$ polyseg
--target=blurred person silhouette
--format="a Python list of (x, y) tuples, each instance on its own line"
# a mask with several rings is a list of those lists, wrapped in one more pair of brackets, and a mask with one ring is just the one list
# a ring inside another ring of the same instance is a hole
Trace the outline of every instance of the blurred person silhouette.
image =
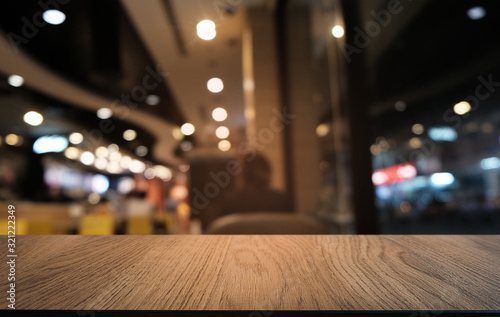
[(243, 188), (234, 190), (227, 192), (223, 201), (223, 205), (222, 209), (224, 215), (235, 213), (264, 212), (292, 212), (292, 206), (290, 198), (284, 192), (270, 188), (272, 170), (270, 165), (266, 158), (259, 154), (249, 154), (240, 158), (242, 168)]

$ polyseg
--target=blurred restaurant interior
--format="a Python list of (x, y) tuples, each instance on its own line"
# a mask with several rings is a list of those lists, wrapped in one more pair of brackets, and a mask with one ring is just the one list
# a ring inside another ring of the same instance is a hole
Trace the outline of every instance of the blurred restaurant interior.
[[(9, 205), (16, 206), (16, 234), (238, 234), (500, 234), (500, 50), (500, 2), (483, 0), (181, 0), (10, 0), (1, 2), (0, 19), (0, 207), (5, 216)], [(0, 234), (7, 234), (7, 215), (0, 219)]]

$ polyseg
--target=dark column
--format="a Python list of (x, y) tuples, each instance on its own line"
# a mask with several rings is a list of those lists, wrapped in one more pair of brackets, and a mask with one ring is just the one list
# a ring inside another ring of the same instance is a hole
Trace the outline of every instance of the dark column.
[[(375, 234), (379, 233), (378, 215), (374, 203), (374, 188), (371, 180), (372, 170), (371, 154), (369, 150), (372, 136), (372, 126), (371, 119), (368, 114), (368, 108), (372, 101), (371, 92), (367, 79), (368, 69), (365, 56), (367, 49), (362, 49), (349, 56), (350, 62), (345, 58), (341, 64), (347, 83), (347, 89), (342, 99), (345, 106), (348, 122), (348, 131), (350, 143), (349, 149), (350, 165), (352, 181), (352, 205), (356, 220), (356, 229), (358, 234)], [(342, 2), (345, 25), (345, 40), (347, 44), (354, 45), (355, 27), (362, 28), (362, 22), (359, 17), (359, 6), (358, 1), (348, 0)], [(341, 54), (341, 59), (345, 56)]]

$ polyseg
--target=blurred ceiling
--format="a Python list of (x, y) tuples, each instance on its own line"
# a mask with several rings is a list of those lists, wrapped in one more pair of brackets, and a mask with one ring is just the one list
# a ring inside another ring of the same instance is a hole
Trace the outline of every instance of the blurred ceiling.
[[(0, 15), (0, 74), (0, 132), (39, 135), (46, 133), (65, 133), (94, 129), (100, 124), (94, 113), (101, 107), (116, 107), (112, 120), (117, 128), (104, 136), (107, 142), (114, 142), (131, 152), (139, 143), (152, 148), (146, 159), (172, 165), (181, 163), (180, 141), (174, 138), (172, 132), (185, 122), (192, 122), (196, 128), (195, 135), (185, 138), (199, 146), (216, 150), (216, 138), (214, 134), (217, 124), (210, 116), (215, 107), (224, 107), (228, 112), (228, 118), (223, 124), (231, 129), (230, 139), (241, 137), (245, 127), (241, 64), (241, 37), (244, 6), (265, 6), (272, 10), (294, 5), (328, 8), (331, 1), (215, 0), (72, 0), (60, 7), (68, 19), (61, 25), (28, 26), (43, 12), (36, 0), (3, 1)], [(384, 116), (393, 114), (395, 100), (405, 100), (410, 107), (426, 110), (439, 108), (428, 100), (449, 99), (474, 89), (476, 76), (485, 72), (494, 72), (500, 70), (500, 18), (500, 2), (483, 0), (443, 1), (408, 1), (400, 1), (405, 8), (400, 14), (392, 16), (391, 22), (366, 48), (368, 74), (374, 87), (375, 102), (371, 107), (373, 115), (384, 120)], [(372, 13), (387, 8), (388, 0), (359, 1), (359, 25), (362, 29), (373, 17)], [(154, 73), (163, 73), (155, 87), (147, 90), (147, 94), (159, 96), (158, 105), (148, 105), (142, 97), (134, 101), (127, 98), (144, 86), (144, 78), (155, 79)], [(208, 42), (196, 36), (196, 24), (206, 18), (216, 23), (217, 36)], [(27, 109), (39, 110), (47, 119), (43, 127), (32, 127), (22, 124), (22, 115)], [(225, 90), (217, 94), (207, 91), (206, 84), (211, 77), (222, 78)], [(10, 87), (5, 80), (9, 74), (21, 74), (25, 79), (25, 86), (18, 88)], [(482, 5), (487, 13), (483, 19), (471, 20), (466, 13), (470, 7)], [(127, 127), (139, 131), (136, 143), (125, 142), (120, 135)], [(26, 41), (14, 48), (7, 38), (8, 34), (21, 35), (27, 31)], [(314, 25), (314, 50), (323, 41), (326, 31)]]

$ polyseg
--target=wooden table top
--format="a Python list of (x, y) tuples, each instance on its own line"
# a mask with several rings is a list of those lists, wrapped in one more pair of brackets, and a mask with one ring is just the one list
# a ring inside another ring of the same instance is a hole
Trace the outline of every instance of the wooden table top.
[[(17, 236), (16, 293), (16, 309), (121, 310), (500, 310), (500, 236), (397, 236), (390, 236), (233, 235), (229, 236)], [(7, 249), (7, 237), (1, 236), (2, 245)], [(1, 282), (3, 295), (7, 290), (7, 283)], [(7, 268), (4, 263), (1, 276), (7, 276)]]

